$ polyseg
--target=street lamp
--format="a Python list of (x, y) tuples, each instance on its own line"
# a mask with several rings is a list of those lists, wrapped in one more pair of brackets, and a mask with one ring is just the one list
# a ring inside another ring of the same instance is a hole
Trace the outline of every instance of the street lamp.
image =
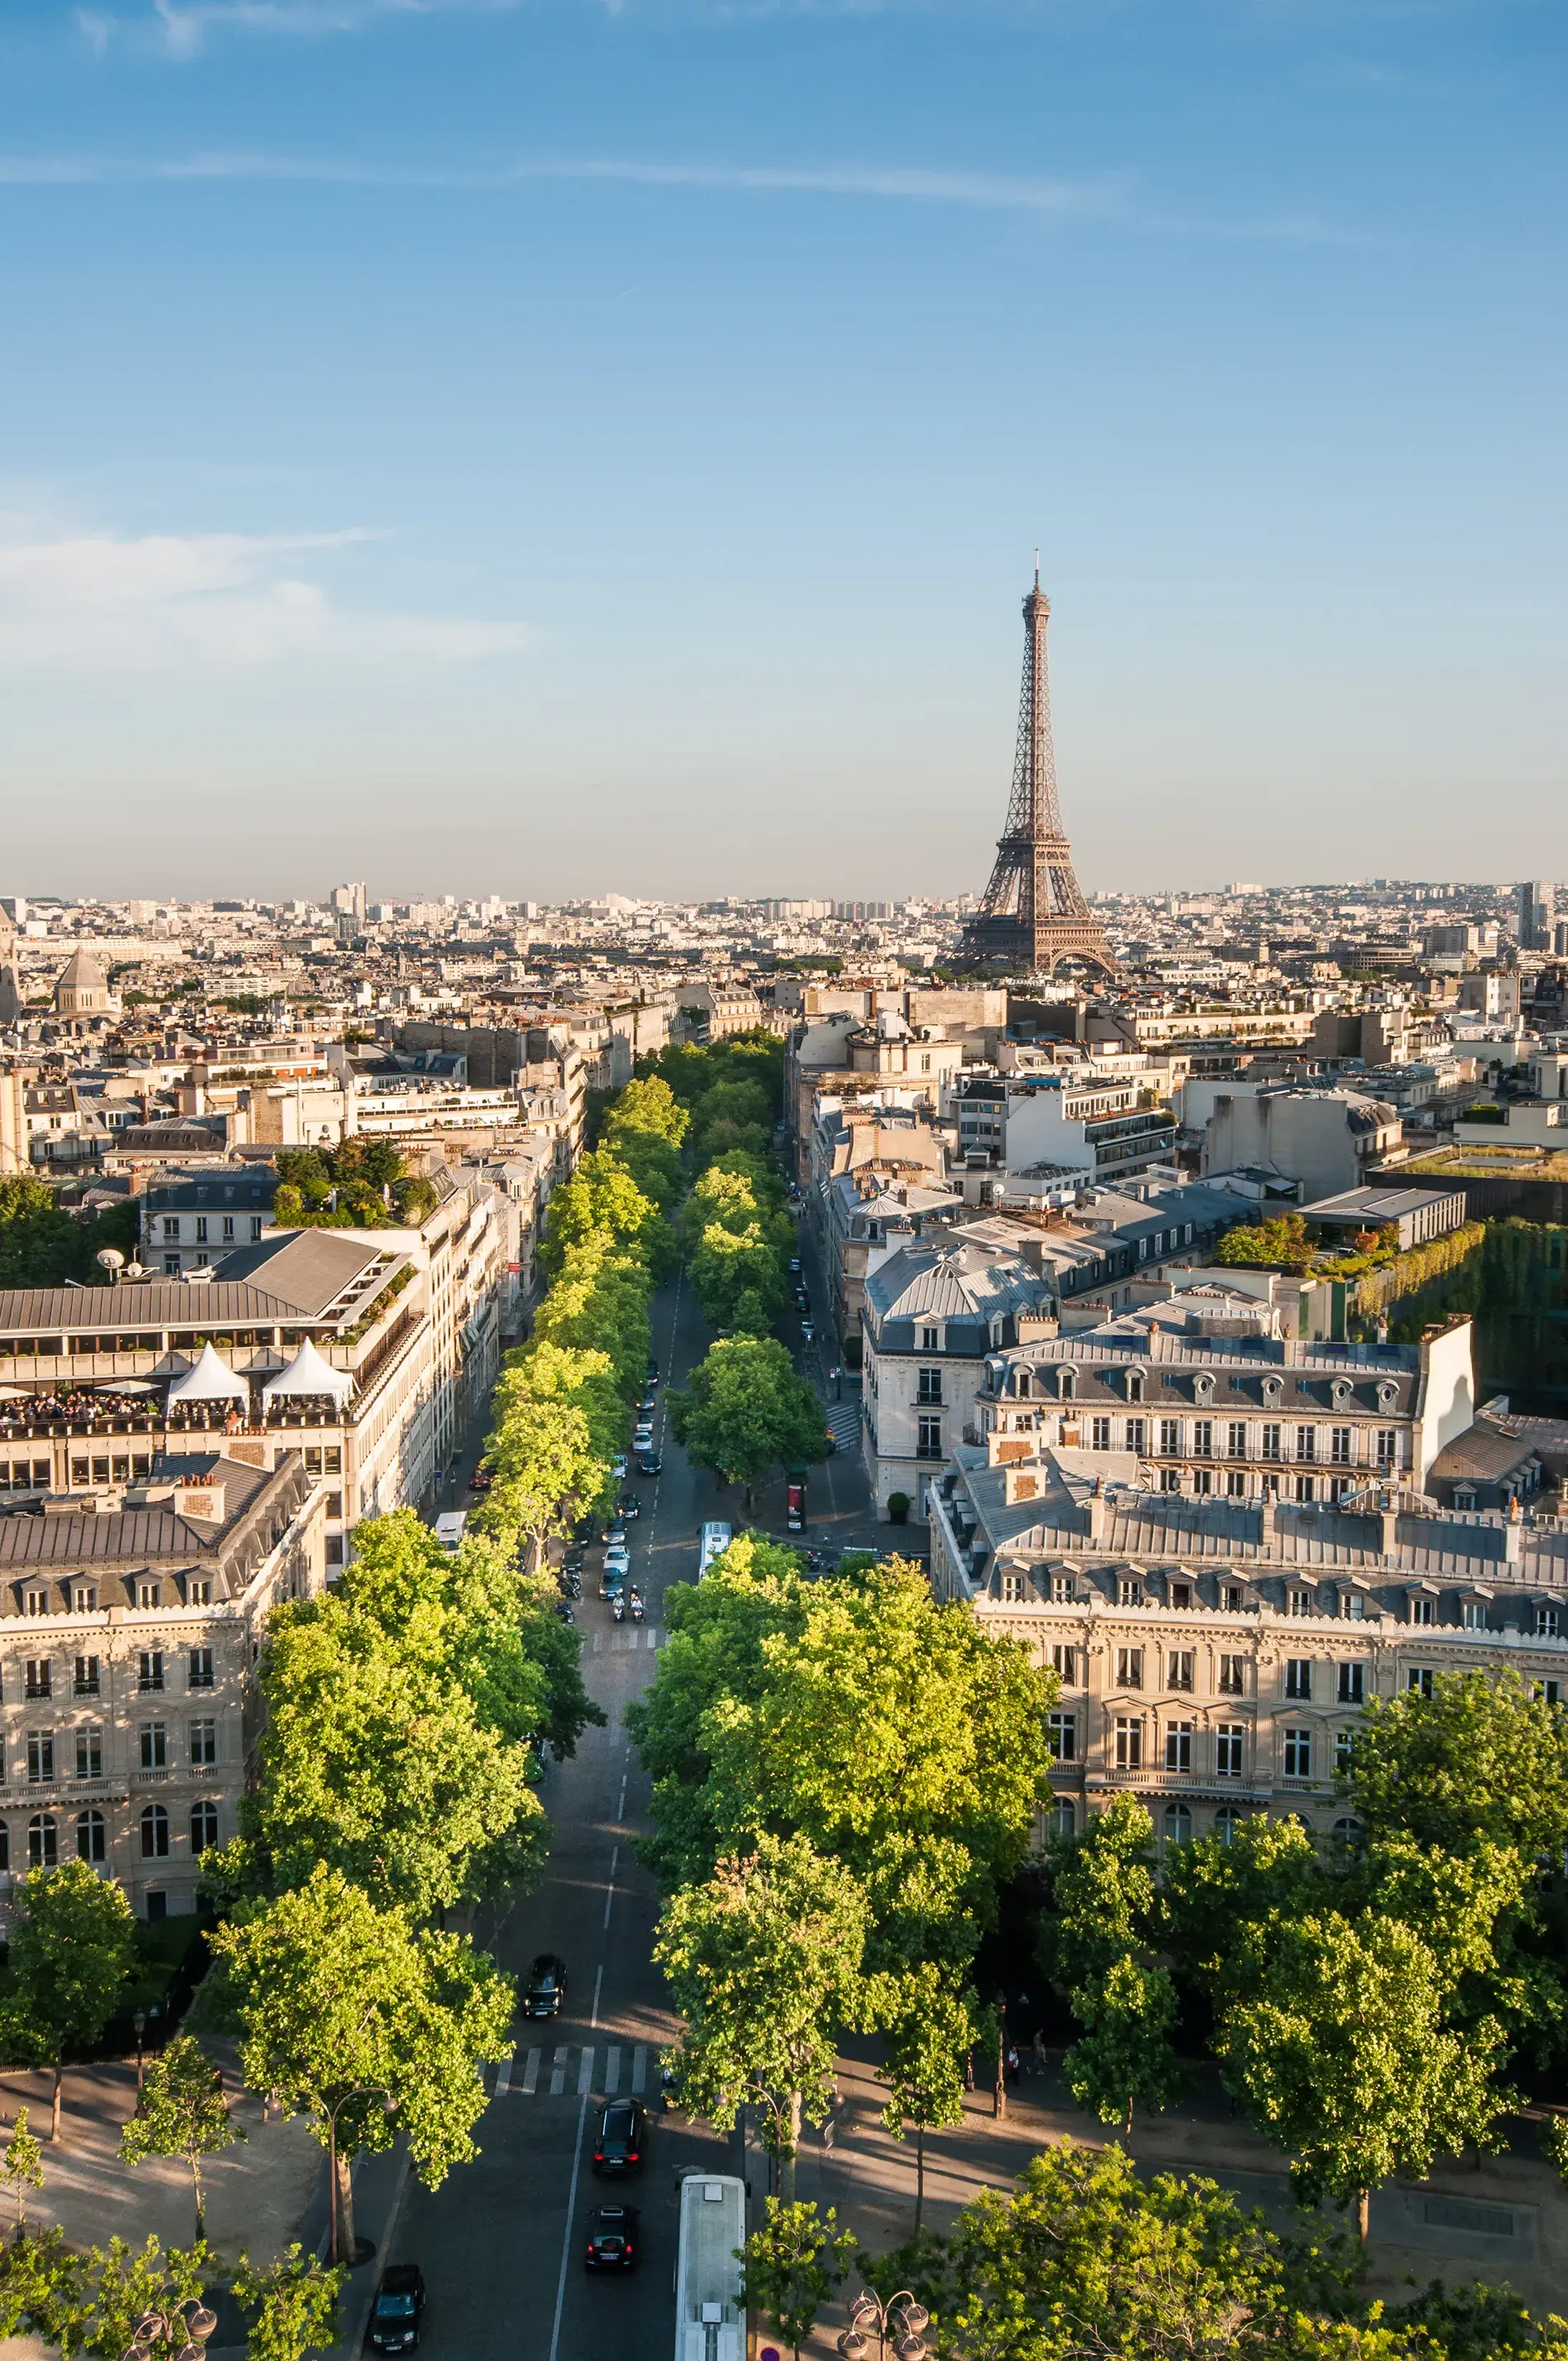
[(144, 2010), (138, 2006), (132, 2018), (137, 2045), (137, 2085), (138, 2106), (143, 2092), (144, 2071), (144, 2039), (147, 2023), (147, 2017)]
[(883, 2305), (871, 2291), (862, 2291), (850, 2307), (850, 2327), (836, 2339), (836, 2349), (845, 2361), (862, 2361), (872, 2351), (871, 2336), (874, 2332), (879, 2361), (885, 2361), (889, 2349), (898, 2361), (925, 2361), (928, 2349), (921, 2333), (929, 2325), (929, 2314), (908, 2289), (895, 2292)]
[(1006, 1998), (1004, 1989), (999, 1986), (995, 1997), (995, 2006), (998, 2034), (995, 2078), (993, 2092), (993, 2119), (1004, 2119), (1007, 2113), (1005, 2076), (1006, 2025)]
[[(340, 2211), (338, 2192), (337, 2116), (343, 2107), (360, 2096), (378, 2095), (383, 2099), (385, 2114), (389, 2116), (396, 2112), (397, 2101), (384, 2086), (359, 2086), (342, 2094), (327, 2114), (329, 2132), (329, 2262), (335, 2267), (340, 2259)], [(356, 2239), (354, 2254), (350, 2257), (350, 2266), (367, 2259), (374, 2249), (366, 2242)], [(176, 2361), (187, 2361), (187, 2356), (179, 2356)], [(365, 2246), (365, 2253), (358, 2252), (361, 2246)]]
[(217, 2313), (196, 2299), (189, 2299), (164, 2311), (149, 2311), (139, 2319), (133, 2333), (133, 2343), (123, 2351), (119, 2361), (156, 2361), (160, 2349), (165, 2361), (203, 2361), (203, 2348), (217, 2326)]

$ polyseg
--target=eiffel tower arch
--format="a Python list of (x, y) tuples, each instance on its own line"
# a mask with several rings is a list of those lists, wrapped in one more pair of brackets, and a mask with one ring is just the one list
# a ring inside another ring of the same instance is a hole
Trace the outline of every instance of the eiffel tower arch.
[(1018, 733), (1011, 797), (995, 863), (979, 910), (965, 927), (964, 950), (977, 962), (1001, 961), (1014, 969), (1047, 975), (1063, 960), (1075, 958), (1113, 978), (1120, 971), (1099, 923), (1092, 916), (1076, 877), (1060, 813), (1052, 740), (1047, 631), (1050, 609), (1040, 586), (1037, 562), (1034, 587), (1024, 601), (1025, 641)]

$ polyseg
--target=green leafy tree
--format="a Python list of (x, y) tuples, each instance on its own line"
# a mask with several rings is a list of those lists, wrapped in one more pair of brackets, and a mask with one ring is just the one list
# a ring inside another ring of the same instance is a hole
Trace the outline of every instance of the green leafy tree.
[(27, 2189), (40, 2190), (44, 2183), (41, 2145), (28, 2128), (27, 2107), (18, 2107), (0, 2169), (0, 2181), (15, 2195), (16, 2207), (16, 2234), (19, 2238), (25, 2230), (25, 2206)]
[(347, 2270), (324, 2265), (294, 2242), (282, 2257), (254, 2266), (246, 2253), (240, 2255), (233, 2283), (234, 2297), (247, 2319), (247, 2361), (302, 2361), (310, 2352), (329, 2350), (337, 2341), (339, 2299)]
[(1340, 1897), (1337, 1883), (1332, 1894), (1325, 1864), (1300, 1822), (1258, 1815), (1238, 1825), (1228, 1841), (1210, 1837), (1167, 1850), (1153, 1934), (1156, 1944), (1173, 1959), (1178, 1975), (1218, 2008), (1255, 1990), (1269, 1960), (1278, 1928)]
[(674, 1433), (692, 1461), (743, 1486), (749, 1510), (752, 1488), (774, 1465), (819, 1460), (825, 1455), (825, 1416), (814, 1390), (797, 1377), (786, 1349), (775, 1341), (747, 1336), (718, 1340), (694, 1371), (687, 1389), (669, 1395), (670, 1416)]
[(630, 1137), (653, 1137), (678, 1152), (690, 1126), (690, 1112), (679, 1103), (667, 1082), (656, 1074), (634, 1079), (620, 1090), (608, 1115), (605, 1136), (608, 1140), (618, 1145)]
[(601, 1236), (639, 1257), (652, 1268), (661, 1268), (672, 1256), (674, 1242), (656, 1203), (642, 1193), (626, 1163), (611, 1151), (600, 1148), (584, 1159), (571, 1180), (555, 1190), (550, 1199), (539, 1256), (541, 1268), (550, 1279), (560, 1274), (569, 1249)]
[[(271, 1616), (258, 1674), (264, 1708), (258, 1786), (246, 1800), (241, 1825), (269, 1885), (302, 1885), (319, 1861), (338, 1867), (382, 1905), (398, 1904), (420, 1916), (538, 1870), (543, 1857), (543, 1811), (528, 1782), (524, 1748), (481, 1719), (455, 1671), (454, 1616), (442, 1601), (416, 1595), (395, 1621), (364, 1599), (374, 1569), (314, 1599), (285, 1604)], [(411, 1511), (380, 1521), (380, 1534), (356, 1533), (356, 1547), (399, 1553), (417, 1566), (434, 1539)]]
[(136, 2344), (136, 2325), (150, 2312), (168, 2312), (200, 2301), (216, 2259), (203, 2242), (188, 2250), (162, 2247), (156, 2236), (149, 2235), (140, 2249), (114, 2235), (105, 2248), (92, 2248), (82, 2281), (66, 2282), (54, 2301), (57, 2313), (51, 2324), (62, 2352), (85, 2351), (112, 2361)]
[(512, 1982), (464, 1937), (411, 1927), (397, 1910), (380, 1910), (338, 1870), (321, 1865), (306, 1883), (212, 1934), (217, 1969), (210, 2006), (239, 2029), (241, 2067), (248, 2089), (278, 2097), (285, 2114), (305, 2113), (332, 2161), (345, 2237), (353, 2249), (352, 2188), (346, 2163), (358, 2149), (385, 2147), (391, 2139), (390, 2106), (425, 2187), (438, 2187), (452, 2166), (475, 2156), (472, 2131), (487, 2102), (479, 2067), (507, 2054), (514, 1997)]
[(1354, 2203), (1361, 2237), (1365, 2238), (1371, 2190), (1397, 2171), (1424, 2179), (1439, 2155), (1499, 2145), (1495, 2125), (1512, 2096), (1493, 2088), (1491, 2074), (1503, 2043), (1499, 2028), (1490, 2019), (1471, 2023), (1460, 2034), (1444, 2023), (1447, 1980), (1433, 1950), (1399, 1920), (1369, 1913), (1357, 1923), (1328, 1910), (1286, 1927), (1255, 1995), (1235, 2003), (1220, 2021), (1215, 2046), (1226, 2081), (1292, 2158), (1293, 2178), (1303, 2199)]
[(1281, 2239), (1212, 2180), (1161, 2174), (1143, 2182), (1119, 2147), (1096, 2151), (1063, 2139), (1033, 2158), (1009, 2192), (985, 2189), (959, 2216), (948, 2240), (927, 2240), (912, 2255), (893, 2254), (873, 2275), (881, 2285), (915, 2262), (916, 2290), (938, 2316), (940, 2351), (973, 2361), (1088, 2361), (1088, 2356), (1136, 2356), (1136, 2361), (1213, 2361), (1298, 2351), (1284, 2334), (1295, 2316), (1345, 2309), (1348, 2276), (1337, 2254)]
[(220, 2073), (194, 2037), (181, 2034), (148, 2068), (136, 2114), (124, 2127), (120, 2155), (133, 2165), (150, 2156), (184, 2158), (192, 2174), (197, 2243), (204, 2236), (204, 2196), (201, 2168), (203, 2157), (222, 2152), (247, 2135), (230, 2118)]
[(966, 1606), (937, 1604), (920, 1569), (896, 1559), (817, 1580), (802, 1576), (795, 1554), (741, 1539), (696, 1588), (678, 1587), (666, 1597), (667, 1639), (652, 1692), (628, 1711), (628, 1726), (653, 1784), (654, 1834), (644, 1851), (666, 1884), (708, 1877), (720, 1855), (746, 1850), (762, 1831), (800, 1833), (861, 1881), (872, 1916), (870, 1967), (885, 1974), (927, 1960), (964, 1970), (979, 1933), (994, 1920), (996, 1893), (1024, 1860), (1047, 1778), (1046, 1717), (1056, 1686), (1015, 1644), (983, 1632)]
[(0, 2036), (11, 2056), (54, 2070), (50, 2140), (60, 2138), (63, 2073), (68, 2056), (94, 2043), (115, 2012), (134, 1956), (134, 1917), (121, 1887), (99, 1878), (86, 1861), (78, 1861), (29, 1872), (16, 1889), (10, 1942), (8, 1983), (0, 2015)]
[(796, 2361), (823, 2306), (847, 2275), (856, 2245), (852, 2232), (838, 2230), (837, 2210), (829, 2206), (825, 2216), (816, 2202), (787, 2202), (770, 2195), (764, 2201), (764, 2221), (749, 2235), (743, 2251), (745, 2300), (791, 2346)]
[(796, 1835), (784, 1839), (763, 1835), (750, 1856), (725, 1858), (707, 1883), (682, 1886), (666, 1903), (659, 1923), (653, 1958), (667, 1976), (685, 2026), (674, 2059), (679, 2089), (693, 2111), (727, 2131), (750, 2097), (764, 2106), (783, 2195), (792, 2196), (793, 2167), (803, 2115), (821, 2119), (833, 2087), (837, 2033), (858, 2015), (867, 1918), (864, 1899), (851, 1873)]
[(81, 2349), (77, 2328), (82, 2313), (90, 2258), (68, 2245), (58, 2224), (34, 2234), (18, 2225), (12, 2238), (0, 2243), (0, 2335), (12, 2336), (28, 2333), (68, 2356)]
[(1101, 1978), (1072, 1992), (1072, 2006), (1085, 2031), (1066, 2054), (1063, 2072), (1078, 2103), (1106, 2123), (1121, 2121), (1130, 2136), (1136, 2104), (1161, 2112), (1179, 2092), (1185, 2080), (1172, 2045), (1179, 2010), (1171, 1977), (1165, 1969), (1146, 1965), (1129, 1952), (1112, 1960)]
[(1043, 1927), (1044, 1959), (1049, 1971), (1068, 1989), (1091, 1984), (1117, 1960), (1146, 1944), (1153, 1918), (1156, 1891), (1153, 1865), (1153, 1822), (1146, 1809), (1134, 1795), (1115, 1794), (1092, 1818), (1082, 1836), (1058, 1845), (1054, 1858), (1053, 1906)]
[(1457, 1853), (1479, 1839), (1517, 1848), (1525, 1854), (1561, 1857), (1568, 1845), (1568, 1716), (1535, 1697), (1532, 1687), (1510, 1670), (1438, 1675), (1431, 1697), (1413, 1691), (1371, 1701), (1354, 1740), (1345, 1784), (1371, 1835), (1401, 1830), (1421, 1845)]
[(899, 1974), (875, 1977), (868, 1989), (868, 2013), (883, 2035), (884, 2058), (879, 2077), (891, 2090), (881, 2119), (894, 2139), (903, 2140), (907, 2125), (916, 2134), (916, 2191), (914, 2230), (918, 2238), (924, 2215), (926, 2134), (928, 2130), (957, 2125), (964, 2120), (965, 2064), (970, 2053), (995, 2033), (989, 2012), (980, 2010), (971, 1991), (961, 1990), (932, 1961), (923, 1961)]

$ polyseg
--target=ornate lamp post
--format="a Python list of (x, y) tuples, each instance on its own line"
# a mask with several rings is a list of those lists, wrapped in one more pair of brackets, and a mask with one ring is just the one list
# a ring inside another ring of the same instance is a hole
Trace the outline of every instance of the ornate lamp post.
[(850, 2327), (836, 2339), (836, 2349), (845, 2361), (864, 2361), (872, 2350), (872, 2335), (875, 2334), (878, 2361), (885, 2361), (890, 2350), (896, 2361), (925, 2361), (928, 2349), (922, 2333), (929, 2324), (929, 2314), (909, 2290), (899, 2290), (883, 2304), (870, 2291), (862, 2291), (850, 2307)]
[(203, 2347), (217, 2327), (217, 2314), (197, 2300), (192, 2299), (164, 2311), (149, 2311), (137, 2323), (133, 2343), (122, 2352), (121, 2361), (204, 2361)]
[(147, 2021), (146, 2012), (138, 2006), (134, 2015), (133, 2023), (137, 2046), (137, 2085), (138, 2106), (143, 2093), (144, 2081), (144, 2041)]
[[(358, 2097), (372, 2095), (382, 2097), (386, 2114), (394, 2114), (398, 2103), (386, 2086), (360, 2086), (344, 2093), (328, 2113), (329, 2191), (329, 2262), (335, 2267), (342, 2258), (340, 2255), (340, 2208), (338, 2184), (337, 2117), (342, 2108)], [(351, 2267), (367, 2259), (375, 2250), (367, 2242), (356, 2238), (354, 2251), (348, 2258)], [(187, 2361), (186, 2356), (178, 2356), (175, 2361)]]

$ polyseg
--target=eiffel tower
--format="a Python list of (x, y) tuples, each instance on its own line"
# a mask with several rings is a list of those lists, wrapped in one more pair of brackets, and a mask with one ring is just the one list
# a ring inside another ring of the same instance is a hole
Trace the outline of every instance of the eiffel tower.
[(1003, 961), (1014, 971), (1048, 974), (1062, 959), (1076, 958), (1114, 977), (1119, 970), (1099, 923), (1092, 917), (1076, 877), (1060, 815), (1052, 741), (1047, 640), (1049, 603), (1040, 587), (1037, 556), (1033, 591), (1025, 598), (1025, 643), (1019, 723), (1011, 798), (994, 866), (979, 911), (965, 928), (965, 950), (976, 961)]

